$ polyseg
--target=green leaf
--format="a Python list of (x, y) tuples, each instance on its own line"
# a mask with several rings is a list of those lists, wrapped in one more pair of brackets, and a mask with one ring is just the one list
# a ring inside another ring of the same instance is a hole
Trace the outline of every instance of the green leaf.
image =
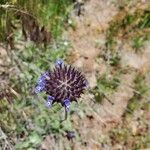
[(20, 142), (16, 144), (15, 148), (17, 149), (15, 150), (21, 150), (19, 149), (27, 148), (29, 145), (30, 144), (29, 141), (23, 141), (25, 142)]
[(35, 144), (35, 145), (40, 143), (42, 139), (36, 132), (33, 132), (29, 137), (29, 139), (30, 143)]

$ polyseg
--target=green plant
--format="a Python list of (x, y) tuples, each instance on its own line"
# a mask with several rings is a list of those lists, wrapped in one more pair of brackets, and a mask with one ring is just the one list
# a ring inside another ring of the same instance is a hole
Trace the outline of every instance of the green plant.
[[(66, 116), (61, 116), (59, 111), (62, 111), (60, 105), (54, 105), (53, 109), (49, 110), (44, 106), (45, 100), (44, 101), (45, 93), (40, 97), (33, 95), (33, 91), (36, 85), (36, 81), (41, 74), (47, 70), (52, 68), (54, 63), (57, 59), (61, 58), (65, 60), (68, 54), (69, 45), (66, 46), (64, 43), (66, 41), (58, 39), (56, 42), (45, 49), (39, 48), (33, 44), (29, 43), (26, 47), (15, 52), (12, 56), (12, 65), (16, 67), (18, 71), (15, 72), (15, 76), (10, 76), (9, 83), (11, 87), (19, 96), (17, 97), (13, 97), (13, 103), (9, 104), (5, 99), (0, 99), (1, 104), (0, 107), (1, 114), (0, 117), (3, 118), (0, 122), (2, 128), (10, 138), (12, 141), (11, 137), (15, 134), (17, 135), (17, 141), (14, 141), (15, 145), (17, 142), (16, 149), (20, 149), (35, 148), (38, 146), (45, 135), (51, 133), (56, 134), (64, 133), (67, 129), (66, 125), (61, 123), (60, 120)], [(68, 126), (71, 124), (68, 120)]]
[(110, 79), (106, 76), (108, 75), (105, 75), (97, 79), (97, 85), (92, 91), (93, 95), (94, 93), (95, 99), (97, 102), (100, 102), (104, 99), (102, 98), (107, 98), (106, 95), (109, 94), (113, 93), (117, 88), (119, 84), (119, 80), (115, 77), (113, 77)]
[(111, 57), (109, 61), (111, 66), (119, 66), (120, 61), (121, 59), (118, 53), (112, 53)]
[(134, 48), (136, 52), (141, 48), (143, 47), (144, 43), (148, 38), (145, 36), (138, 36), (134, 38), (133, 41), (133, 48)]
[[(145, 76), (139, 73), (138, 73), (135, 78), (134, 82), (135, 86), (134, 87), (134, 91), (135, 91), (133, 96), (129, 101), (127, 108), (128, 110), (127, 109), (128, 114), (131, 114), (132, 115), (134, 111), (140, 108), (141, 108), (141, 107), (140, 103), (144, 95), (148, 92), (149, 88), (145, 82)], [(128, 111), (129, 110), (131, 111)]]

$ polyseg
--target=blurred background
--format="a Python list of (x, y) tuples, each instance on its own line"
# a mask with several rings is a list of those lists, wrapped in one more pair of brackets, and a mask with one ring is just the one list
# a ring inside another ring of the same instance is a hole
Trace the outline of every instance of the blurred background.
[[(48, 0), (0, 0), (0, 150), (146, 150), (150, 149), (150, 0)], [(89, 88), (78, 101), (71, 104), (71, 110), (66, 121), (60, 122), (64, 116), (64, 109), (60, 104), (56, 104), (49, 110), (45, 105), (45, 94), (35, 95), (34, 90), (40, 75), (49, 69), (53, 69), (55, 61), (60, 58), (84, 73), (89, 83)], [(70, 130), (73, 136), (69, 136)]]

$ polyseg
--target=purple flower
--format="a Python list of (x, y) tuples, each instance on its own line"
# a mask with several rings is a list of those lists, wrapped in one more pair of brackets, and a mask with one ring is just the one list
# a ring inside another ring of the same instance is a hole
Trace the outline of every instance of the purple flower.
[(64, 100), (63, 105), (64, 105), (67, 112), (69, 112), (71, 103), (69, 99), (65, 99), (67, 100)]
[(46, 106), (50, 108), (51, 107), (54, 100), (54, 97), (53, 97), (49, 95), (48, 94), (47, 103), (46, 101)]
[(55, 62), (56, 66), (58, 66), (64, 64), (64, 61), (61, 59), (59, 59)]
[(46, 78), (50, 75), (48, 74), (50, 73), (46, 72), (42, 75), (41, 76), (38, 81), (38, 83), (39, 85), (44, 84), (45, 84)]
[(45, 88), (44, 85), (37, 85), (35, 88), (35, 93), (37, 94), (45, 90), (43, 89)]
[(73, 67), (69, 65), (64, 64), (63, 60), (59, 59), (61, 60), (56, 61), (56, 64), (54, 69), (53, 70), (53, 71), (46, 72), (39, 78), (38, 83), (35, 89), (35, 93), (39, 93), (40, 92), (45, 91), (48, 96), (49, 94), (48, 99), (46, 105), (49, 107), (51, 107), (53, 103), (58, 102), (56, 103), (61, 103), (65, 108), (65, 109), (67, 113), (70, 109), (70, 106), (72, 101), (77, 101), (78, 97), (79, 99), (81, 95), (87, 89), (88, 85), (88, 83), (84, 75), (79, 71)]
[(35, 93), (37, 94), (43, 91), (44, 91), (46, 82), (46, 78), (47, 78), (49, 74), (50, 73), (46, 72), (42, 75), (41, 75), (38, 81), (38, 83), (35, 89)]

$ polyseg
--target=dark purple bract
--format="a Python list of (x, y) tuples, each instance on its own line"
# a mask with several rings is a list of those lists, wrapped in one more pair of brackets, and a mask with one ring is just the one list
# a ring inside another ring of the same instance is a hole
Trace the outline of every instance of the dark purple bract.
[(56, 65), (53, 71), (50, 71), (43, 74), (39, 79), (37, 87), (35, 88), (35, 92), (38, 93), (44, 91), (45, 91), (48, 96), (47, 106), (49, 106), (49, 107), (55, 102), (61, 103), (66, 109), (68, 112), (70, 104), (73, 101), (77, 101), (78, 97), (79, 99), (81, 95), (87, 87), (88, 82), (87, 81), (85, 77), (81, 72), (77, 70), (73, 67), (69, 65), (64, 64), (62, 60), (58, 60), (60, 61), (57, 61)]

